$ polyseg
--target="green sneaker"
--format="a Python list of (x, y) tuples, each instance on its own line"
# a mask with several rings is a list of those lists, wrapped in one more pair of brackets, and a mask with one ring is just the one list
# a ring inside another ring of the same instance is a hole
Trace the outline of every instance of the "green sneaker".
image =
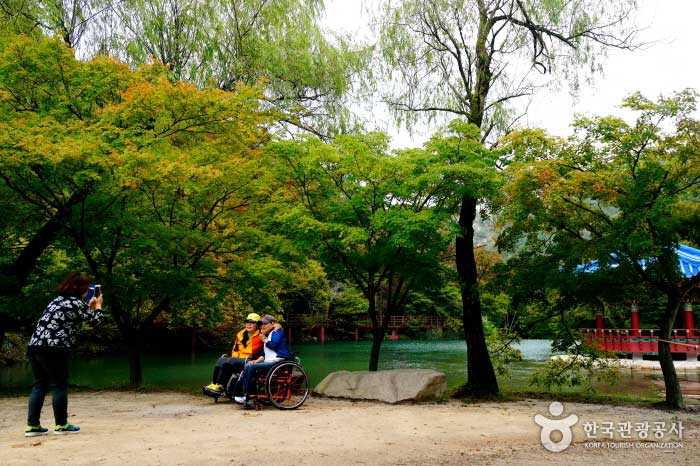
[(25, 429), (25, 434), (23, 434), (27, 437), (39, 436), (48, 434), (48, 429), (43, 427), (40, 425), (36, 426), (26, 426)]
[(63, 435), (64, 434), (74, 434), (79, 432), (81, 429), (77, 426), (70, 424), (67, 424), (63, 425), (59, 425), (55, 426), (54, 433), (55, 434)]

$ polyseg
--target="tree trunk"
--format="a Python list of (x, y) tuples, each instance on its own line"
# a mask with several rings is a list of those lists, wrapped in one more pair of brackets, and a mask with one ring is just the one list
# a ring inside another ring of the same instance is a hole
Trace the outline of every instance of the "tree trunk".
[[(669, 343), (659, 341), (658, 346), (658, 355), (660, 364), (663, 374), (666, 396), (666, 403), (669, 408), (676, 409), (685, 409), (685, 405), (682, 394), (679, 381), (673, 361)], [(680, 294), (671, 293), (667, 293), (667, 304), (663, 319), (661, 331), (661, 339), (670, 341), (673, 326), (682, 301)]]
[(142, 368), (140, 354), (141, 356), (141, 337), (137, 330), (134, 329), (129, 337), (127, 341), (129, 346), (128, 349), (129, 373), (130, 378), (129, 383), (132, 388), (138, 388), (142, 382)]
[(380, 351), (386, 329), (387, 321), (379, 323), (379, 317), (377, 313), (376, 296), (374, 293), (370, 293), (366, 295), (368, 302), (368, 314), (370, 318), (372, 337), (372, 344), (368, 371), (377, 371)]
[(369, 371), (378, 371), (378, 363), (381, 346), (384, 338), (384, 328), (379, 328), (377, 329), (372, 329), (372, 344), (369, 365)]
[[(71, 195), (65, 205), (58, 209), (46, 223), (39, 228), (22, 250), (13, 263), (0, 267), (0, 296), (11, 297), (19, 297), (38, 260), (44, 252), (55, 240), (64, 225), (65, 220), (70, 214), (73, 206), (83, 201), (90, 191), (82, 189)], [(0, 350), (4, 342), (5, 334), (10, 323), (7, 315), (3, 315), (4, 311), (0, 311)]]
[(63, 227), (66, 219), (71, 213), (73, 206), (83, 201), (90, 191), (86, 189), (82, 189), (73, 193), (66, 203), (58, 209), (51, 217), (32, 237), (22, 250), (13, 264), (1, 270), (0, 285), (0, 296), (18, 296), (26, 283), (27, 279), (33, 270), (38, 260), (46, 249), (52, 244)]
[(499, 391), (498, 384), (486, 343), (483, 326), (479, 294), (477, 282), (477, 272), (473, 240), (474, 234), (473, 223), (476, 217), (477, 205), (477, 199), (465, 195), (462, 199), (459, 221), (462, 235), (456, 238), (456, 265), (460, 280), (463, 308), (463, 320), (465, 340), (467, 345), (467, 384), (465, 388), (466, 392), (476, 397), (488, 397), (496, 395)]
[(6, 332), (6, 327), (5, 320), (4, 316), (0, 315), (0, 352), (1, 352), (4, 345), (5, 338)]
[[(499, 394), (499, 387), (487, 347), (483, 328), (482, 315), (478, 285), (478, 276), (474, 251), (474, 223), (477, 212), (477, 199), (466, 194), (462, 197), (459, 217), (460, 233), (456, 239), (456, 266), (460, 282), (463, 310), (462, 319), (467, 350), (467, 383), (464, 391), (471, 396), (482, 397), (491, 397)], [(480, 5), (479, 12), (479, 27), (475, 43), (476, 59), (476, 80), (470, 101), (468, 121), (483, 130), (485, 108), (493, 76), (490, 67), (492, 57), (488, 50), (488, 36), (490, 28), (487, 11)]]
[(197, 328), (193, 326), (191, 329), (191, 360), (192, 361), (194, 362), (196, 356), (197, 336)]

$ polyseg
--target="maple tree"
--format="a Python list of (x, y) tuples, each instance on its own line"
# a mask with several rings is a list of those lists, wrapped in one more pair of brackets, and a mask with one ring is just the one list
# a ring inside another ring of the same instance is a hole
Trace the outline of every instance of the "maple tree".
[[(155, 65), (132, 71), (124, 65), (104, 57), (82, 63), (58, 40), (20, 36), (5, 41), (0, 59), (0, 87), (5, 108), (0, 173), (3, 191), (17, 211), (2, 218), (8, 228), (2, 239), (14, 253), (3, 253), (4, 286), (9, 297), (19, 295), (39, 257), (49, 248), (60, 249), (72, 258), (65, 265), (76, 266), (75, 251), (80, 251), (92, 277), (104, 285), (111, 313), (130, 350), (131, 384), (138, 385), (141, 379), (139, 352), (142, 332), (166, 311), (171, 318), (181, 310), (199, 309), (199, 318), (207, 320), (207, 315), (232, 311), (234, 303), (244, 307), (246, 300), (264, 299), (261, 295), (277, 293), (273, 286), (260, 293), (246, 293), (245, 286), (275, 273), (275, 262), (255, 225), (257, 201), (266, 197), (259, 151), (269, 139), (270, 116), (259, 110), (260, 88), (238, 86), (235, 92), (198, 89), (195, 85), (170, 80), (166, 68)], [(34, 263), (24, 261), (30, 249)]]
[[(576, 135), (567, 140), (546, 137), (543, 132), (530, 131), (511, 135), (508, 145), (513, 157), (502, 202), (501, 220), (505, 228), (499, 239), (499, 246), (515, 254), (514, 260), (531, 265), (531, 275), (544, 276), (545, 269), (550, 276), (573, 274), (568, 280), (608, 287), (623, 287), (628, 282), (640, 282), (665, 297), (665, 307), (657, 322), (660, 328), (659, 359), (664, 376), (667, 405), (680, 409), (684, 404), (669, 345), (674, 323), (680, 307), (700, 282), (700, 274), (688, 276), (679, 270), (677, 249), (681, 242), (700, 243), (697, 226), (700, 222), (700, 124), (693, 115), (697, 104), (697, 95), (691, 91), (686, 91), (653, 102), (636, 93), (626, 99), (623, 105), (639, 114), (633, 125), (617, 117), (579, 118), (575, 123)], [(597, 265), (591, 272), (583, 274), (586, 264)], [(519, 273), (526, 277), (528, 266), (520, 266)], [(553, 286), (562, 279), (555, 279), (548, 283)]]
[(289, 202), (288, 209), (278, 217), (283, 230), (293, 233), (298, 242), (307, 242), (306, 249), (319, 254), (328, 275), (359, 290), (365, 298), (373, 339), (368, 370), (377, 370), (381, 345), (391, 318), (403, 311), (411, 292), (441, 285), (440, 275), (445, 274), (443, 256), (455, 234), (454, 203), (465, 191), (481, 197), (497, 184), (488, 164), (496, 161), (477, 139), (478, 132), (474, 126), (455, 120), (445, 134), (436, 134), (423, 148), (390, 152), (386, 136), (380, 133), (337, 137), (331, 145), (314, 138), (272, 143), (268, 150), (273, 157), (270, 165), (277, 170), (282, 192)]

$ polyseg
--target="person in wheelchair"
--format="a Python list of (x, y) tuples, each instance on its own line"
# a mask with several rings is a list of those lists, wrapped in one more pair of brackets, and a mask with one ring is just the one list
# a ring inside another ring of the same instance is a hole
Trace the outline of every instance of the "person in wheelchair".
[(261, 319), (259, 315), (255, 313), (251, 313), (246, 317), (245, 324), (245, 328), (238, 332), (237, 334), (230, 354), (222, 355), (217, 361), (213, 372), (212, 383), (202, 388), (203, 392), (207, 395), (217, 398), (223, 396), (225, 391), (224, 386), (230, 379), (233, 374), (241, 372), (244, 368), (247, 360), (256, 360), (263, 354), (263, 342), (260, 338), (260, 329)]
[(243, 404), (245, 409), (253, 406), (252, 401), (248, 399), (252, 381), (258, 376), (268, 370), (276, 363), (292, 356), (288, 346), (286, 335), (280, 324), (276, 322), (274, 317), (268, 314), (264, 314), (261, 319), (261, 332), (259, 339), (264, 343), (262, 355), (256, 358), (251, 358), (246, 364), (242, 375), (243, 395), (234, 397), (234, 401)]

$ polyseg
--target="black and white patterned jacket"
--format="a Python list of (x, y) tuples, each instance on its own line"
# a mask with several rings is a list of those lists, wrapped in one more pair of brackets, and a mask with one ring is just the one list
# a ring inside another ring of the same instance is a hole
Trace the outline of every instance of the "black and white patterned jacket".
[(36, 329), (29, 342), (30, 347), (70, 348), (74, 344), (76, 334), (82, 322), (89, 321), (98, 323), (102, 321), (104, 315), (99, 311), (90, 310), (87, 304), (77, 297), (70, 297), (58, 296), (47, 306), (39, 320)]

